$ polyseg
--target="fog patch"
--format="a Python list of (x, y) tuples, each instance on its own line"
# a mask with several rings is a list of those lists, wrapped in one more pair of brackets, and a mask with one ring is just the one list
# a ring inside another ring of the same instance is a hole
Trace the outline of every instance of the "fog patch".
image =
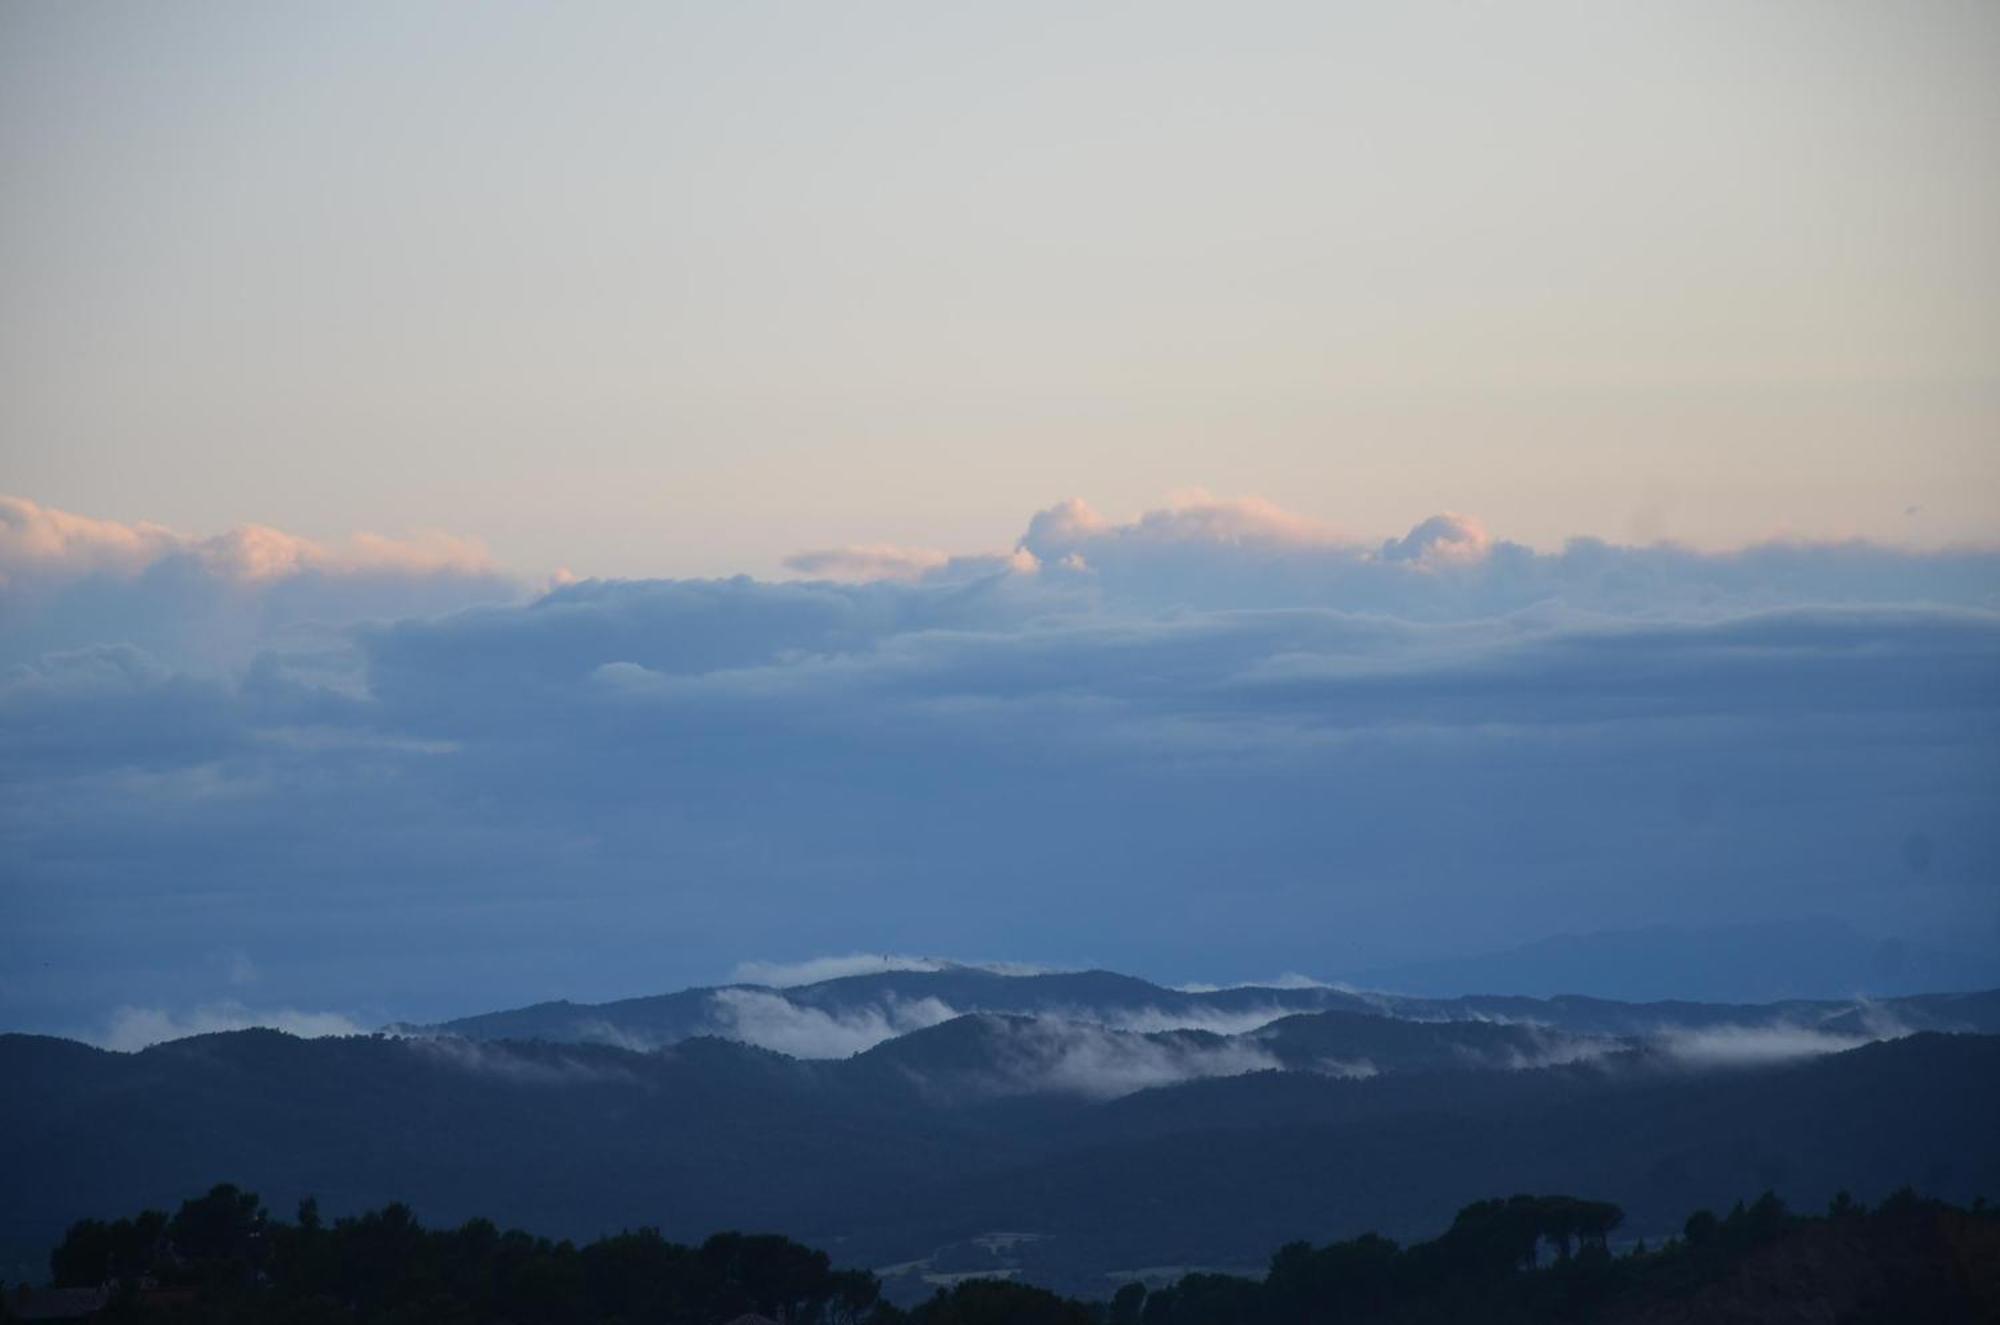
[(1210, 994), (1232, 990), (1249, 989), (1299, 990), (1316, 989), (1338, 990), (1344, 992), (1355, 992), (1345, 985), (1327, 982), (1296, 972), (1285, 972), (1271, 979), (1235, 982), (1224, 984), (1204, 982), (1189, 982), (1171, 986), (1174, 991), (1193, 995)]
[(1530, 1042), (1526, 1048), (1512, 1046), (1502, 1049), (1477, 1049), (1465, 1045), (1456, 1051), (1470, 1066), (1488, 1070), (1527, 1071), (1599, 1061), (1628, 1047), (1627, 1043), (1606, 1037), (1588, 1037), (1538, 1033), (1538, 1028), (1529, 1023), (1506, 1023), (1494, 1018), (1493, 1024), (1514, 1024), (1529, 1032)]
[(1312, 1069), (1316, 1074), (1338, 1079), (1365, 1080), (1380, 1075), (1380, 1071), (1372, 1061), (1365, 1058), (1352, 1060), (1325, 1058), (1315, 1063)]
[(290, 1008), (254, 1010), (234, 1001), (204, 1005), (184, 1014), (161, 1008), (126, 1006), (115, 1009), (102, 1033), (79, 1037), (106, 1049), (130, 1053), (157, 1044), (199, 1035), (259, 1028), (276, 1030), (303, 1038), (365, 1034), (361, 1026), (339, 1013), (302, 1011)]
[[(1869, 999), (1857, 999), (1854, 1005), (1847, 1013), (1835, 1015), (1854, 1017), (1859, 1022), (1862, 1029), (1871, 1040), (1898, 1039), (1913, 1033), (1915, 1028), (1905, 1023), (1892, 1011)], [(1967, 1025), (1966, 1030), (1975, 1029)]]
[(648, 1053), (665, 1046), (670, 1040), (628, 1029), (609, 1020), (600, 1018), (579, 1023), (575, 1028), (576, 1038), (583, 1042), (606, 1045), (637, 1053)]
[(1077, 1013), (1067, 1019), (1080, 1022), (1099, 1021), (1110, 1029), (1145, 1034), (1190, 1030), (1230, 1036), (1251, 1032), (1282, 1018), (1297, 1014), (1301, 1009), (1273, 1006), (1236, 1010), (1226, 1010), (1204, 1005), (1180, 1009), (1166, 1009), (1150, 1006), (1138, 1009), (1113, 1011), (1100, 1015)]
[(1281, 1068), (1280, 1060), (1253, 1043), (1187, 1034), (1143, 1035), (1118, 1032), (1099, 1025), (1059, 1021), (992, 1018), (988, 1023), (995, 1036), (995, 1073), (985, 1083), (993, 1093), (1012, 1094), (1040, 1093), (1071, 1094), (1104, 1101), (1147, 1089), (1203, 1078), (1233, 1076)]
[(710, 1014), (718, 1035), (799, 1058), (818, 1059), (847, 1057), (895, 1037), (953, 1019), (960, 1013), (940, 1000), (932, 998), (909, 1000), (893, 998), (861, 1008), (833, 1012), (797, 1005), (779, 994), (757, 989), (724, 988), (709, 995)]
[(733, 968), (732, 977), (735, 982), (781, 988), (788, 988), (853, 976), (903, 971), (934, 972), (946, 969), (951, 963), (938, 959), (905, 955), (853, 953), (815, 957), (796, 962), (742, 961)]
[(1033, 976), (1051, 973), (1055, 968), (1029, 963), (1002, 961), (964, 961), (900, 954), (852, 953), (814, 957), (795, 962), (749, 960), (737, 963), (732, 972), (733, 982), (777, 988), (790, 988), (857, 976), (899, 972), (940, 972), (955, 969), (971, 969), (1009, 977)]
[(545, 1055), (530, 1054), (509, 1046), (448, 1036), (419, 1036), (404, 1040), (412, 1053), (455, 1069), (516, 1084), (540, 1086), (556, 1086), (633, 1080), (631, 1072), (611, 1064), (589, 1062), (570, 1054), (558, 1052)]
[(1694, 1067), (1740, 1067), (1757, 1066), (1846, 1051), (1882, 1040), (1897, 1038), (1909, 1032), (1900, 1028), (1889, 1034), (1847, 1034), (1794, 1025), (1745, 1026), (1730, 1025), (1701, 1028), (1663, 1030), (1647, 1043), (1677, 1062)]

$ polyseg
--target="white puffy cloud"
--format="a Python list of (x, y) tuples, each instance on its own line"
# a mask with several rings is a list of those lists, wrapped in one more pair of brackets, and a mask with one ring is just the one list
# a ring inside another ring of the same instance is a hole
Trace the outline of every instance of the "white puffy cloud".
[(209, 538), (184, 535), (152, 523), (125, 524), (75, 515), (16, 497), (0, 496), (0, 662), (31, 660), (40, 653), (112, 643), (135, 644), (183, 666), (240, 667), (262, 649), (316, 627), (339, 627), (359, 620), (433, 614), (479, 603), (517, 600), (522, 592), (476, 542), (433, 531), (405, 540), (361, 532), (340, 545), (324, 544), (265, 526), (247, 525)]
[(1393, 562), (1409, 562), (1428, 567), (1475, 564), (1485, 558), (1493, 542), (1479, 521), (1451, 512), (1423, 520), (1402, 538), (1385, 541), (1381, 551), (1382, 560)]
[(267, 526), (247, 525), (210, 537), (192, 537), (149, 522), (129, 524), (86, 517), (0, 493), (0, 591), (45, 590), (91, 576), (138, 577), (169, 558), (185, 558), (216, 578), (249, 585), (311, 573), (339, 577), (385, 574), (492, 576), (498, 570), (481, 543), (435, 531), (402, 540), (365, 532), (354, 534), (344, 546), (326, 545)]
[(1058, 561), (1073, 554), (1089, 560), (1091, 553), (1119, 545), (1163, 547), (1201, 545), (1241, 548), (1307, 548), (1338, 549), (1349, 547), (1330, 528), (1259, 498), (1219, 499), (1197, 489), (1169, 505), (1146, 512), (1133, 522), (1121, 524), (1108, 520), (1080, 498), (1072, 498), (1033, 516), (1021, 545), (1043, 560)]
[(127, 524), (90, 518), (41, 505), (26, 499), (0, 494), (0, 592), (15, 593), (35, 581), (61, 582), (100, 572), (132, 575), (184, 546), (186, 541), (163, 526), (149, 523)]

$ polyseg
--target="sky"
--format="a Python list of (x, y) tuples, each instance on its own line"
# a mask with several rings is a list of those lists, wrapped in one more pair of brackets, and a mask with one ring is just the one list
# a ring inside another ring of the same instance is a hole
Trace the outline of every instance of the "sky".
[(1945, 545), (2000, 533), (2000, 181), (2000, 13), (1987, 3), (1504, 4), (998, 5), (521, 5), (81, 4), (0, 15), (0, 426), (8, 490), (64, 509), (207, 532), (260, 521), (315, 538), (469, 530), (516, 570), (602, 576), (772, 574), (795, 549), (879, 540), (961, 552), (1006, 545), (1023, 513), (1075, 494), (1128, 518), (1189, 487), (1267, 497), (1360, 537), (1388, 537), (1431, 510), (1470, 510), (1509, 537), (1550, 550), (1572, 535), (1728, 547), (1783, 534)]
[(92, 1035), (284, 1013), (303, 1026), (431, 1019), (551, 997), (610, 998), (726, 978), (737, 965), (873, 951), (1113, 967), (1171, 980), (1330, 975), (1609, 927), (1827, 916), (1876, 938), (2000, 946), (2000, 9), (1919, 3), (936, 6), (15, 5), (0, 13), (0, 836), (0, 1025)]

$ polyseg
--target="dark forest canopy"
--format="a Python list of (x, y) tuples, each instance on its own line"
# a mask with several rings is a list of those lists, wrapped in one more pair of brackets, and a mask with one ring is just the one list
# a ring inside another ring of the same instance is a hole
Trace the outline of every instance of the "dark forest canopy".
[[(888, 1288), (906, 1306), (928, 1274), (1003, 1271), (1081, 1297), (1192, 1268), (1251, 1273), (1281, 1244), (1302, 1237), (1321, 1245), (1372, 1231), (1405, 1242), (1434, 1236), (1464, 1205), (1495, 1193), (1553, 1190), (1620, 1202), (1623, 1238), (1659, 1243), (1693, 1210), (1772, 1187), (1801, 1208), (1821, 1208), (1841, 1187), (1872, 1203), (1905, 1184), (1960, 1203), (2000, 1189), (2000, 1142), (1989, 1101), (2000, 1096), (2000, 1036), (1922, 1034), (1764, 1067), (1697, 1069), (1638, 1061), (1599, 1061), (1520, 1070), (1386, 1072), (1361, 1080), (1282, 1070), (1183, 1082), (1110, 1099), (1010, 1094), (937, 1099), (929, 1083), (958, 1082), (1007, 1064), (985, 1022), (957, 1020), (848, 1059), (808, 1064), (739, 1044), (699, 1039), (653, 1054), (596, 1046), (358, 1038), (299, 1040), (263, 1030), (199, 1037), (124, 1055), (36, 1037), (0, 1037), (0, 1168), (7, 1192), (0, 1278), (38, 1278), (43, 1257), (77, 1218), (171, 1203), (227, 1174), (285, 1213), (314, 1193), (330, 1220), (404, 1200), (442, 1226), (479, 1216), (581, 1243), (625, 1228), (654, 1227), (668, 1240), (695, 1245), (717, 1228), (780, 1229), (855, 1266), (901, 1267)], [(1003, 1249), (979, 1241), (1001, 1229), (1020, 1236)]]
[(577, 1245), (473, 1220), (454, 1228), (429, 1229), (402, 1203), (327, 1222), (309, 1198), (290, 1221), (272, 1216), (255, 1194), (224, 1184), (167, 1212), (75, 1223), (51, 1256), (51, 1288), (13, 1291), (0, 1310), (27, 1315), (54, 1290), (105, 1288), (102, 1320), (365, 1323), (510, 1321), (526, 1325), (642, 1321), (719, 1325), (750, 1314), (793, 1325), (1269, 1325), (1281, 1322), (1667, 1321), (1703, 1319), (1728, 1310), (1819, 1307), (1839, 1318), (1980, 1322), (2000, 1308), (2000, 1217), (1981, 1200), (1966, 1210), (1901, 1190), (1870, 1211), (1842, 1193), (1822, 1216), (1796, 1216), (1771, 1192), (1720, 1215), (1701, 1209), (1663, 1246), (1612, 1247), (1623, 1214), (1616, 1205), (1561, 1196), (1518, 1195), (1467, 1205), (1440, 1236), (1404, 1247), (1375, 1233), (1316, 1247), (1300, 1241), (1277, 1249), (1263, 1278), (1194, 1272), (1155, 1290), (1133, 1281), (1105, 1301), (1082, 1301), (1002, 1279), (965, 1279), (907, 1311), (884, 1300), (873, 1272), (834, 1268), (828, 1255), (779, 1236), (724, 1232), (687, 1247), (644, 1228)]

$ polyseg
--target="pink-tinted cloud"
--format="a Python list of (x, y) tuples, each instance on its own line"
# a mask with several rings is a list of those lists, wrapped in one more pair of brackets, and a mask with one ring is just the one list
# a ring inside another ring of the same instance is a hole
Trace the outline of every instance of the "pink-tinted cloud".
[(46, 506), (24, 498), (0, 495), (0, 591), (35, 582), (48, 587), (92, 575), (137, 576), (169, 557), (190, 557), (210, 574), (239, 583), (267, 582), (306, 573), (329, 575), (428, 573), (495, 574), (497, 568), (481, 542), (432, 531), (402, 540), (362, 531), (342, 545), (328, 545), (264, 525), (247, 525), (210, 537), (189, 536), (152, 522), (126, 523), (92, 518)]
[(521, 596), (520, 586), (497, 568), (480, 543), (434, 531), (403, 539), (363, 532), (331, 545), (263, 525), (247, 525), (213, 536), (188, 535), (151, 522), (125, 523), (78, 515), (17, 497), (0, 496), (0, 663), (106, 643), (130, 643), (177, 663), (240, 665), (278, 634), (305, 625), (338, 626), (361, 620), (432, 614)]
[(99, 520), (44, 506), (23, 498), (0, 495), (0, 591), (7, 591), (26, 577), (70, 578), (101, 572), (132, 574), (184, 545), (185, 540), (164, 526), (145, 522), (133, 524)]

